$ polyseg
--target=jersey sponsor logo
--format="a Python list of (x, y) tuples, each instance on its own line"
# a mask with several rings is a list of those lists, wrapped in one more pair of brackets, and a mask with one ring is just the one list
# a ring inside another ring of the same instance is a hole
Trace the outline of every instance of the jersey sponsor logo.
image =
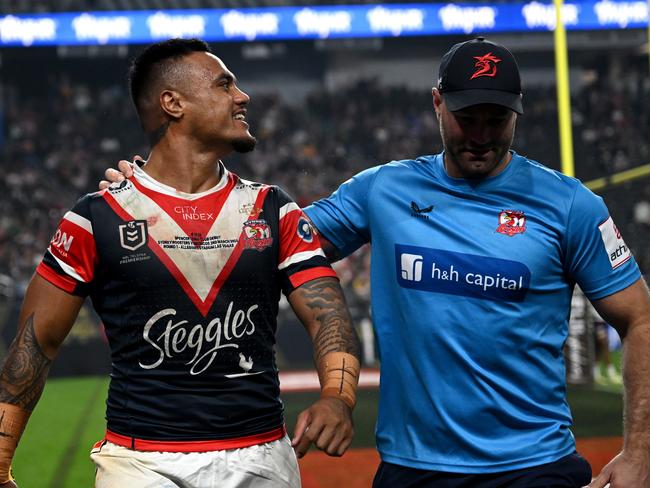
[(465, 296), (490, 300), (519, 302), (524, 299), (530, 285), (531, 273), (527, 266), (520, 262), (492, 257), (468, 254), (415, 246), (396, 244), (395, 249), (397, 282), (401, 287), (431, 292)]
[(607, 252), (612, 269), (616, 269), (631, 258), (631, 253), (624, 241), (620, 232), (610, 216), (608, 219), (599, 225), (599, 229), (605, 248)]
[(474, 66), (476, 70), (469, 79), (471, 80), (480, 77), (489, 77), (494, 78), (497, 73), (497, 63), (502, 61), (490, 52), (482, 56), (474, 56), (475, 62)]
[(51, 245), (57, 248), (60, 252), (65, 253), (69, 252), (74, 239), (74, 235), (69, 235), (63, 231), (59, 228), (56, 232), (51, 241)]
[(223, 376), (230, 378), (234, 378), (246, 376), (260, 374), (264, 371), (251, 372), (254, 362), (251, 356), (246, 357), (241, 351), (239, 354), (240, 361), (239, 359), (239, 366), (243, 371), (243, 373), (227, 374)]
[(524, 233), (526, 230), (526, 218), (523, 211), (509, 210), (504, 210), (499, 215), (499, 224), (496, 230), (498, 232), (509, 236), (513, 236), (517, 234)]
[(178, 214), (181, 220), (198, 221), (213, 221), (215, 218), (214, 213), (210, 212), (202, 212), (198, 205), (197, 206), (187, 205), (177, 205), (173, 207), (174, 213)]
[(133, 220), (119, 226), (120, 244), (125, 249), (132, 251), (134, 251), (146, 244), (147, 240), (147, 224), (146, 220)]
[(301, 217), (298, 221), (297, 226), (297, 234), (304, 242), (309, 243), (313, 242), (314, 235), (314, 231), (312, 225), (305, 217)]
[(401, 275), (401, 279), (408, 281), (414, 281), (418, 282), (422, 280), (422, 269), (423, 257), (418, 254), (413, 254), (403, 253), (400, 255)]
[(411, 210), (411, 214), (413, 217), (420, 218), (428, 220), (429, 218), (427, 214), (433, 210), (434, 206), (432, 205), (425, 207), (420, 207), (415, 201), (411, 201), (411, 205), (410, 206)]
[(179, 355), (191, 355), (190, 359), (185, 364), (190, 366), (189, 373), (193, 375), (198, 375), (206, 371), (213, 363), (217, 357), (220, 350), (227, 348), (240, 348), (235, 341), (243, 337), (252, 335), (256, 329), (252, 316), (253, 312), (260, 307), (256, 304), (245, 309), (234, 309), (234, 303), (230, 301), (225, 316), (212, 319), (207, 325), (197, 324), (190, 326), (187, 320), (179, 320), (175, 318), (177, 311), (172, 308), (163, 309), (152, 316), (146, 323), (143, 329), (143, 338), (155, 351), (157, 357), (154, 361), (146, 362), (139, 361), (140, 368), (147, 369), (156, 369), (167, 359), (171, 359)]
[(254, 249), (260, 252), (266, 248), (271, 246), (273, 242), (269, 225), (262, 218), (257, 220), (251, 220), (244, 222), (243, 226), (244, 238), (244, 249)]

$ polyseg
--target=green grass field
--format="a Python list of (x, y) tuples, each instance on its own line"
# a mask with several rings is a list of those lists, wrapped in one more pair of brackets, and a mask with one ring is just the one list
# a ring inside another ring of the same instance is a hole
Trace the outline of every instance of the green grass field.
[[(88, 457), (92, 445), (104, 436), (104, 404), (108, 382), (105, 378), (50, 379), (25, 433), (14, 462), (14, 470), (21, 488), (89, 488), (93, 487), (94, 467)], [(619, 388), (611, 387), (607, 389), (573, 388), (569, 390), (569, 400), (574, 413), (576, 437), (615, 436), (621, 435), (622, 396)], [(373, 447), (374, 426), (377, 410), (377, 390), (360, 390), (355, 415), (356, 435), (352, 447)], [(316, 393), (283, 394), (287, 415), (287, 426), (291, 432), (298, 413), (317, 397)]]

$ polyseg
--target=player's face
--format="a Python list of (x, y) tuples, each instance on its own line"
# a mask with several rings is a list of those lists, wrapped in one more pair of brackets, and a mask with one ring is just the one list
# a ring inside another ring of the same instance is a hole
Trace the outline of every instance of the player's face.
[(438, 103), (434, 92), (434, 103), (439, 122), (441, 136), (445, 151), (445, 161), (447, 173), (452, 177), (463, 178), (483, 178), (496, 175), (505, 168), (510, 158), (509, 150), (513, 141), (516, 122), (516, 114), (505, 107), (492, 104), (484, 104), (472, 106), (455, 112), (449, 111), (438, 93)]
[(255, 147), (256, 139), (251, 135), (246, 118), (247, 106), (250, 101), (250, 97), (238, 88), (235, 77), (227, 68), (221, 60), (212, 54), (202, 52), (189, 54), (186, 58), (190, 64), (188, 89), (186, 94), (187, 106), (186, 113), (191, 132), (197, 140), (210, 146), (217, 145), (223, 146), (226, 151), (249, 152)]

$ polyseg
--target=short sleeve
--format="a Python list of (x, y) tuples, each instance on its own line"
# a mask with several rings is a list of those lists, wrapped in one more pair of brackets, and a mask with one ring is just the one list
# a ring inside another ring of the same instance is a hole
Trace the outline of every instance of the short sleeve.
[(45, 279), (59, 288), (69, 293), (85, 297), (89, 293), (90, 285), (94, 278), (97, 259), (97, 253), (90, 216), (90, 194), (79, 200), (74, 207), (63, 216), (51, 240), (43, 259), (37, 268), (36, 272)]
[(283, 293), (288, 296), (292, 291), (305, 283), (312, 280), (324, 277), (337, 277), (336, 273), (331, 267), (326, 258), (317, 235), (310, 222), (297, 204), (281, 189), (277, 187), (277, 193), (279, 212), (279, 259), (278, 270), (281, 276)]
[(595, 195), (583, 185), (579, 185), (575, 193), (568, 219), (565, 246), (566, 257), (565, 264), (568, 274), (580, 287), (591, 301), (597, 300), (623, 290), (639, 279), (641, 275), (638, 266), (611, 216), (602, 198)]
[(363, 171), (342, 184), (330, 197), (320, 200), (305, 208), (305, 212), (312, 221), (320, 233), (336, 247), (342, 257), (349, 255), (364, 244), (371, 241), (368, 210), (368, 200), (373, 183), (381, 167), (377, 166)]

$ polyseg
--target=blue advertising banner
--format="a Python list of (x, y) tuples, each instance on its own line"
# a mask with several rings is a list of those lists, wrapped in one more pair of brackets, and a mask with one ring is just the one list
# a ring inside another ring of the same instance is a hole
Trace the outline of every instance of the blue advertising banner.
[[(555, 27), (555, 12), (553, 3), (531, 2), (496, 4), (410, 4), (297, 7), (274, 7), (254, 9), (233, 9), (97, 12), (83, 12), (0, 16), (0, 46), (87, 45), (146, 43), (172, 37), (199, 37), (212, 42), (373, 37), (426, 36), (450, 34), (474, 34), (496, 32), (552, 31)], [(648, 3), (643, 1), (599, 0), (566, 1), (561, 15), (568, 30), (629, 29), (648, 27)]]

